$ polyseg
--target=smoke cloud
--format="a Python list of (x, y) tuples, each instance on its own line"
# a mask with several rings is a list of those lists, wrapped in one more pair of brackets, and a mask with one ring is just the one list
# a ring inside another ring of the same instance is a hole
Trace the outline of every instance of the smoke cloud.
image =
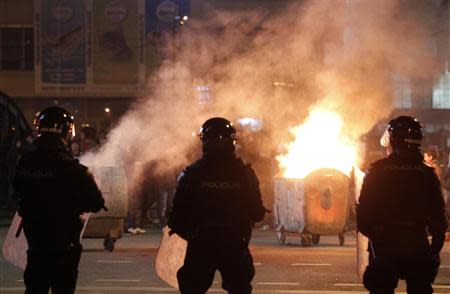
[[(318, 107), (337, 112), (343, 117), (348, 135), (355, 139), (367, 131), (379, 120), (387, 116), (393, 107), (394, 95), (393, 75), (403, 76), (421, 87), (431, 86), (440, 70), (437, 58), (427, 45), (433, 28), (429, 21), (439, 11), (435, 5), (412, 1), (319, 1), (286, 1), (285, 7), (275, 13), (262, 9), (233, 12), (208, 7), (208, 19), (191, 19), (183, 31), (167, 43), (164, 49), (166, 58), (148, 83), (149, 93), (144, 94), (111, 132), (107, 142), (98, 153), (83, 159), (89, 165), (116, 165), (122, 162), (157, 162), (157, 173), (161, 174), (178, 170), (190, 160), (199, 149), (199, 141), (192, 135), (207, 118), (220, 115), (234, 121), (241, 117), (261, 118), (268, 136), (267, 144), (258, 147), (263, 154), (272, 152), (289, 138), (289, 128), (301, 124), (311, 108)], [(209, 85), (213, 99), (208, 104), (200, 104), (194, 85)], [(137, 184), (141, 172), (137, 168), (131, 177)]]

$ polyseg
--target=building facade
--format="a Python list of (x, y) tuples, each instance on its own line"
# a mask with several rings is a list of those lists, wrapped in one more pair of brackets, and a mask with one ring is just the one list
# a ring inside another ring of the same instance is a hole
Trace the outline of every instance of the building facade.
[[(131, 0), (127, 1), (113, 0), (0, 0), (0, 90), (10, 96), (22, 109), (30, 123), (36, 112), (48, 105), (59, 105), (67, 108), (75, 114), (80, 125), (89, 125), (101, 129), (109, 128), (129, 107), (135, 99), (151, 91), (147, 82), (164, 58), (159, 49), (162, 33), (173, 37), (180, 32), (184, 17), (207, 18), (210, 5), (221, 10), (244, 11), (262, 7), (269, 11), (275, 12), (291, 0), (276, 1), (262, 0), (231, 1), (227, 0)], [(393, 73), (392, 82), (395, 86), (395, 107), (397, 113), (411, 113), (421, 118), (426, 123), (426, 130), (440, 144), (450, 148), (450, 80), (448, 72), (449, 54), (449, 1), (433, 0), (436, 9), (441, 10), (440, 16), (429, 20), (438, 29), (430, 38), (428, 45), (442, 64), (442, 76), (436, 83), (434, 88), (426, 88), (419, 91), (411, 87), (414, 82)], [(200, 100), (206, 103), (211, 99), (208, 85), (192, 85), (199, 92)]]

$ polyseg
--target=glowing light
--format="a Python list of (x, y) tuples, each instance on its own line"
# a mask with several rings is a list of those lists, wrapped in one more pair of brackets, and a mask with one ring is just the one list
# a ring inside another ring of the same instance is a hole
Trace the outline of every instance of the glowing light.
[(108, 108), (108, 107), (103, 110), (107, 113), (109, 113), (111, 111), (110, 108)]
[(295, 86), (294, 84), (281, 81), (274, 81), (273, 84), (274, 86), (279, 87), (283, 87), (294, 88)]
[(262, 126), (262, 121), (255, 118), (245, 117), (243, 118), (238, 119), (238, 122), (241, 126), (248, 127), (253, 131), (256, 131), (261, 130)]
[(186, 21), (190, 18), (187, 16), (183, 16), (182, 19), (184, 21)]
[(341, 117), (335, 113), (321, 110), (315, 110), (310, 114), (305, 123), (290, 130), (295, 135), (295, 140), (287, 145), (287, 154), (276, 156), (279, 164), (283, 171), (283, 176), (289, 178), (303, 178), (311, 172), (320, 168), (332, 168), (337, 169), (348, 175), (349, 175), (356, 162), (356, 151), (352, 143), (342, 135), (343, 123)]

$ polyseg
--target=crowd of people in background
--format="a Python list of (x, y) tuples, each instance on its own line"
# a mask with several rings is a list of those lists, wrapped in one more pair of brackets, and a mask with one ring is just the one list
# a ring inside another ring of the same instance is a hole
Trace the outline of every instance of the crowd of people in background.
[(78, 158), (84, 154), (90, 151), (94, 151), (103, 144), (106, 140), (107, 131), (103, 130), (99, 132), (93, 127), (86, 126), (81, 129), (80, 135), (73, 138), (71, 142), (69, 142), (70, 151), (75, 158)]
[[(446, 202), (447, 212), (450, 220), (450, 152), (444, 152), (440, 150), (438, 146), (434, 145), (430, 145), (423, 150), (425, 164), (433, 168), (441, 184), (442, 193)], [(449, 241), (450, 239), (450, 233), (447, 233), (446, 240)]]

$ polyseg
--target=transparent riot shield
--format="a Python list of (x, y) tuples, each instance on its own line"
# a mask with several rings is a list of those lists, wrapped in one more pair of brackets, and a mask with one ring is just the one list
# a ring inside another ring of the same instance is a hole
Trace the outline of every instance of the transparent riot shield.
[(181, 267), (183, 265), (185, 256), (186, 254), (187, 242), (176, 234), (169, 236), (170, 229), (166, 226), (163, 234), (155, 262), (155, 270), (158, 276), (164, 281), (171, 286), (178, 289), (177, 272)]
[(26, 266), (27, 260), (27, 254), (28, 246), (27, 241), (22, 230), (19, 236), (15, 237), (21, 223), (21, 217), (16, 213), (13, 219), (8, 231), (2, 248), (2, 252), (4, 257), (6, 261), (24, 270)]
[[(368, 238), (364, 236), (358, 232), (357, 235), (356, 245), (357, 247), (357, 272), (360, 279), (362, 282), (364, 272), (368, 263), (369, 255), (367, 250), (368, 246)], [(356, 203), (359, 203), (359, 198), (362, 185), (365, 173), (355, 167), (353, 173), (354, 171), (354, 189), (355, 193)]]
[[(18, 231), (22, 220), (16, 211), (13, 219), (6, 236), (2, 249), (2, 253), (6, 261), (18, 267), (24, 271), (27, 263), (27, 256), (28, 244), (24, 234), (23, 230)], [(91, 213), (85, 215), (85, 216), (82, 220), (84, 224), (81, 234), (82, 236), (86, 226), (88, 220)], [(16, 233), (20, 233), (18, 237)]]

